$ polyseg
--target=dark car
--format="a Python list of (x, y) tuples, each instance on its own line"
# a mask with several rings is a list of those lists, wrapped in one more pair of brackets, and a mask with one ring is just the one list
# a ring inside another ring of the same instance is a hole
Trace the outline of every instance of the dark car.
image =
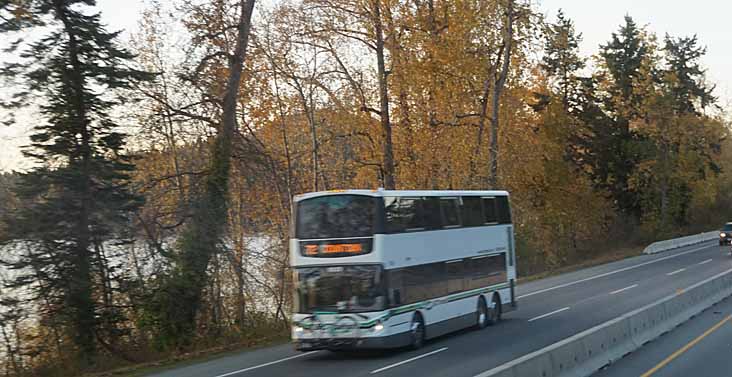
[(724, 226), (722, 230), (720, 230), (719, 239), (719, 244), (720, 246), (728, 244), (732, 244), (732, 222), (727, 222)]

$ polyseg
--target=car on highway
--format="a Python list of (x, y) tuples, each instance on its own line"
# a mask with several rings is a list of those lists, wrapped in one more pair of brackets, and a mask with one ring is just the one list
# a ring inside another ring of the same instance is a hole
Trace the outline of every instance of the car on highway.
[(729, 244), (732, 244), (732, 222), (727, 222), (720, 231), (719, 236), (719, 245), (721, 246)]

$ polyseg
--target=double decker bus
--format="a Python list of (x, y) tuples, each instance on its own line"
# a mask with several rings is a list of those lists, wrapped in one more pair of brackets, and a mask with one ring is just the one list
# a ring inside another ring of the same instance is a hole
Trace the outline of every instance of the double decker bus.
[(419, 348), (428, 339), (467, 327), (483, 328), (499, 322), (502, 314), (514, 310), (517, 305), (514, 290), (516, 275), (514, 240), (508, 193), (504, 191), (396, 191), (379, 189), (375, 190), (343, 190), (311, 193), (296, 196), (290, 245), (290, 259), (293, 270), (294, 306), (292, 338), (297, 350), (412, 347)]

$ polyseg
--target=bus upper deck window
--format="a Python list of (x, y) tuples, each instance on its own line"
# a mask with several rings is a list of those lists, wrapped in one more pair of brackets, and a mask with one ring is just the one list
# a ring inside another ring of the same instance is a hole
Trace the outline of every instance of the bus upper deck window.
[(483, 198), (484, 210), (484, 222), (488, 224), (493, 223), (498, 223), (498, 218), (496, 202), (496, 198)]
[(399, 197), (385, 197), (384, 199), (387, 231), (390, 233), (404, 232), (404, 231), (424, 229), (425, 225), (422, 206), (423, 204), (421, 198)]
[(373, 235), (374, 229), (377, 200), (373, 197), (358, 195), (327, 195), (299, 201), (297, 209), (296, 232), (298, 239), (346, 238), (351, 237), (368, 237)]

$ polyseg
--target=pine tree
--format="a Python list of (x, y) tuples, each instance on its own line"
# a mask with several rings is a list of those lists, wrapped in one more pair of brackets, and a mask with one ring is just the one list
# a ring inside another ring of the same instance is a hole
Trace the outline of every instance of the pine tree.
[(625, 23), (617, 33), (613, 33), (610, 41), (605, 45), (600, 46), (600, 56), (604, 65), (604, 89), (607, 93), (603, 104), (608, 118), (589, 122), (591, 138), (586, 143), (592, 148), (593, 164), (592, 169), (595, 182), (597, 186), (609, 192), (617, 208), (626, 214), (636, 219), (640, 219), (640, 207), (638, 195), (628, 183), (634, 169), (640, 159), (639, 152), (644, 149), (642, 138), (630, 128), (631, 121), (641, 116), (641, 109), (644, 97), (637, 87), (647, 73), (643, 65), (648, 61), (650, 53), (642, 31), (630, 16), (625, 16)]
[(600, 55), (612, 82), (609, 91), (611, 96), (608, 106), (612, 111), (617, 113), (619, 119), (620, 127), (627, 128), (625, 124), (629, 119), (637, 114), (637, 110), (642, 101), (642, 95), (633, 89), (642, 75), (641, 69), (644, 59), (649, 55), (649, 48), (644, 40), (641, 30), (630, 16), (625, 16), (625, 23), (617, 33), (613, 33), (610, 41), (605, 45), (600, 46)]
[(659, 69), (659, 84), (655, 94), (647, 99), (644, 111), (646, 115), (644, 130), (654, 145), (654, 155), (649, 157), (645, 164), (653, 166), (652, 172), (645, 174), (644, 201), (644, 213), (650, 214), (648, 223), (654, 226), (656, 232), (662, 234), (675, 226), (688, 225), (687, 215), (693, 196), (693, 182), (705, 180), (709, 175), (716, 175), (720, 168), (717, 164), (718, 150), (718, 139), (712, 136), (717, 125), (715, 121), (703, 115), (703, 110), (717, 101), (712, 94), (714, 87), (709, 87), (705, 81), (705, 72), (700, 66), (699, 60), (705, 53), (705, 48), (697, 46), (697, 37), (674, 38), (667, 35), (663, 49), (666, 67)]
[(579, 45), (582, 39), (582, 34), (575, 31), (574, 23), (571, 19), (566, 18), (561, 8), (557, 15), (557, 23), (549, 24), (546, 29), (545, 54), (540, 65), (547, 75), (555, 81), (556, 85), (556, 89), (561, 97), (565, 110), (569, 110), (571, 97), (580, 84), (578, 77), (579, 71), (585, 67), (585, 59), (579, 54)]
[[(21, 205), (5, 219), (12, 241), (30, 244), (26, 253), (6, 262), (20, 273), (12, 285), (27, 288), (38, 299), (50, 300), (41, 316), (56, 318), (63, 326), (67, 339), (72, 341), (76, 355), (83, 364), (92, 363), (97, 352), (97, 333), (102, 315), (96, 293), (106, 268), (101, 250), (110, 241), (120, 242), (124, 237), (120, 231), (129, 223), (129, 215), (142, 201), (129, 190), (129, 174), (134, 168), (129, 157), (124, 155), (125, 138), (110, 115), (112, 108), (125, 102), (124, 98), (112, 95), (120, 90), (129, 89), (135, 82), (152, 78), (149, 74), (128, 67), (133, 56), (117, 45), (118, 32), (107, 32), (98, 13), (92, 13), (95, 0), (29, 0), (21, 2), (0, 2), (0, 31), (9, 32), (42, 26), (38, 31), (47, 34), (28, 45), (18, 55), (20, 62), (6, 65), (3, 71), (23, 86), (12, 105), (16, 111), (28, 111), (26, 100), (32, 98), (39, 104), (30, 144), (23, 153), (35, 160), (37, 167), (22, 176), (16, 190)], [(20, 49), (20, 41), (12, 46)]]
[(705, 70), (701, 68), (699, 60), (706, 52), (706, 48), (698, 46), (697, 36), (677, 38), (666, 35), (664, 49), (667, 66), (664, 72), (664, 79), (670, 95), (674, 98), (675, 110), (679, 113), (699, 114), (706, 108), (716, 102), (716, 98), (712, 93), (715, 86), (709, 86), (704, 82)]

